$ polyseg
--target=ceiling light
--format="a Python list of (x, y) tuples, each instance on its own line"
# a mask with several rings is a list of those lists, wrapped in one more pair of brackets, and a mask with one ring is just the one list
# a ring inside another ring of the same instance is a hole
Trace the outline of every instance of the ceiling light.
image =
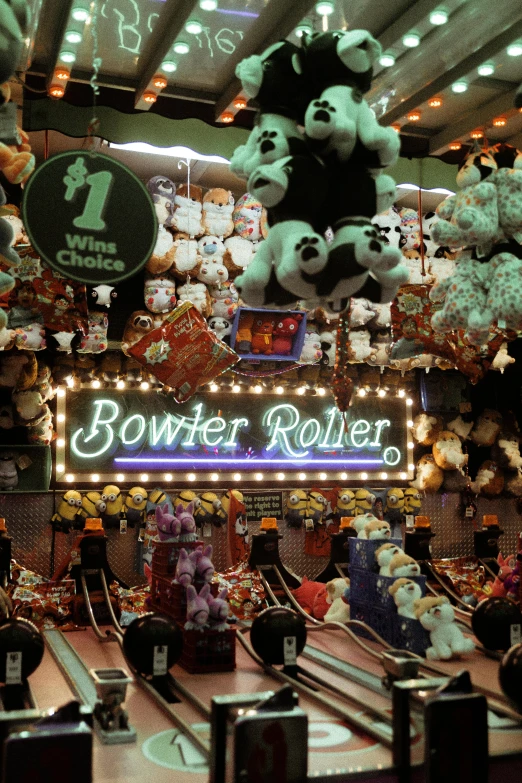
[(419, 110), (415, 110), (408, 113), (407, 118), (409, 122), (416, 122), (420, 120), (421, 116), (421, 112)]
[(468, 85), (466, 81), (460, 80), (452, 84), (451, 88), (454, 93), (461, 93), (465, 92), (468, 88)]
[(200, 22), (196, 20), (188, 20), (185, 24), (185, 29), (188, 33), (192, 34), (197, 35), (201, 33), (203, 28)]
[(470, 133), (470, 137), (473, 139), (479, 139), (483, 138), (484, 134), (482, 130), (478, 129), (476, 129)]
[(56, 78), (62, 81), (67, 81), (70, 77), (70, 72), (68, 68), (57, 66), (59, 67), (55, 68), (54, 74), (55, 78)]
[(223, 112), (220, 118), (222, 122), (228, 124), (233, 122), (235, 118), (235, 115), (231, 112)]
[(507, 53), (509, 56), (516, 57), (522, 55), (522, 43), (518, 42), (511, 45), (507, 48)]
[(390, 67), (394, 65), (396, 60), (395, 59), (394, 55), (390, 53), (385, 53), (379, 57), (379, 64), (383, 67)]
[(442, 25), (448, 22), (448, 13), (442, 9), (438, 9), (430, 13), (429, 19), (431, 24), (436, 25)]
[(434, 108), (438, 108), (442, 106), (443, 102), (443, 101), (442, 97), (438, 96), (436, 96), (428, 101), (428, 103), (429, 107)]
[(235, 99), (233, 103), (235, 108), (239, 110), (241, 110), (245, 109), (247, 105), (247, 101), (244, 97), (240, 96)]
[(328, 0), (322, 0), (316, 3), (315, 7), (316, 13), (322, 16), (326, 16), (331, 15), (334, 11), (334, 4)]
[(392, 123), (390, 127), (395, 131), (398, 133), (402, 132), (401, 131), (401, 127), (399, 123)]
[(84, 22), (89, 18), (89, 13), (88, 6), (78, 4), (72, 9), (71, 16), (75, 21)]
[(172, 73), (176, 71), (177, 69), (177, 65), (175, 62), (170, 60), (163, 61), (160, 67), (162, 72), (167, 73)]
[(68, 50), (67, 50), (60, 52), (59, 59), (63, 62), (70, 63), (74, 63), (76, 59), (76, 55), (75, 53)]
[(77, 44), (81, 42), (82, 38), (82, 34), (75, 30), (69, 30), (65, 32), (64, 39), (69, 43), (73, 44)]
[(161, 90), (166, 88), (168, 83), (166, 78), (162, 75), (158, 74), (153, 77), (153, 84), (156, 88)]
[(131, 142), (123, 144), (115, 144), (111, 142), (109, 145), (110, 148), (142, 153), (167, 156), (167, 157), (182, 158), (187, 159), (229, 164), (230, 161), (220, 156), (214, 155), (204, 155), (184, 146), (160, 147), (150, 145), (144, 142)]
[(506, 125), (507, 121), (506, 117), (501, 116), (494, 118), (492, 121), (493, 126), (498, 127), (502, 127)]
[(63, 97), (65, 93), (65, 88), (60, 84), (55, 84), (50, 86), (48, 92), (49, 96), (53, 98), (58, 99)]
[(479, 66), (477, 70), (478, 70), (478, 74), (481, 76), (489, 76), (493, 73), (495, 69), (495, 65), (491, 62), (487, 62)]
[(409, 48), (413, 48), (417, 47), (420, 43), (420, 36), (416, 33), (411, 32), (403, 36), (402, 41), (403, 45)]
[(181, 41), (176, 41), (173, 46), (173, 51), (178, 54), (182, 54), (180, 55), (186, 54), (190, 51), (190, 47), (188, 43), (180, 40)]
[(453, 151), (457, 151), (461, 149), (462, 145), (461, 142), (457, 141), (449, 144), (449, 149)]
[(302, 38), (304, 36), (308, 36), (312, 35), (313, 31), (312, 27), (309, 23), (303, 22), (298, 25), (295, 30), (295, 34), (298, 38)]
[(148, 103), (152, 104), (156, 102), (157, 98), (157, 96), (154, 92), (148, 91), (143, 94), (143, 100)]
[(217, 0), (199, 0), (199, 7), (203, 10), (208, 11), (212, 11), (216, 9), (218, 5), (218, 4)]

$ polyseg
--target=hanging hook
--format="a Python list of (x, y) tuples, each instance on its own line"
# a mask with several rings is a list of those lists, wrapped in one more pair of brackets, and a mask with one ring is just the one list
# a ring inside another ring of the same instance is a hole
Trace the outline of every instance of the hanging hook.
[[(178, 160), (177, 166), (180, 171), (183, 165), (187, 168), (187, 197), (190, 201), (190, 174), (192, 159), (188, 158)], [(190, 230), (190, 210), (189, 208), (187, 219), (187, 226), (189, 230), (189, 238), (192, 237)]]

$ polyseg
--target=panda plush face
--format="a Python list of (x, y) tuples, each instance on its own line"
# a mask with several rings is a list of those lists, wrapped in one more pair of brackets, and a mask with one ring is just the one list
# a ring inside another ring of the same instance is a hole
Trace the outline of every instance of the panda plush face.
[(460, 166), (456, 179), (458, 186), (462, 188), (480, 183), (482, 181), (498, 168), (497, 164), (492, 154), (484, 150), (468, 155)]
[(286, 157), (268, 166), (258, 168), (250, 178), (248, 182), (248, 190), (253, 194), (268, 208), (273, 208), (282, 201), (288, 189), (289, 181), (289, 176), (291, 172), (291, 157)]

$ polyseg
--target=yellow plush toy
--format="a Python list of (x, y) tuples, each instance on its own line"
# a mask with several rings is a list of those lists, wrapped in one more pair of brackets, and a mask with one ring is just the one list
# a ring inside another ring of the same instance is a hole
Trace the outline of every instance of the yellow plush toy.
[[(35, 158), (31, 151), (31, 147), (29, 143), (29, 138), (26, 132), (17, 126), (16, 131), (20, 140), (18, 144), (6, 144), (0, 141), (0, 169), (8, 181), (13, 184), (18, 184), (25, 183), (34, 170), (35, 166)], [(0, 86), (0, 93), (4, 104), (10, 100), (11, 93), (9, 84), (6, 82)]]

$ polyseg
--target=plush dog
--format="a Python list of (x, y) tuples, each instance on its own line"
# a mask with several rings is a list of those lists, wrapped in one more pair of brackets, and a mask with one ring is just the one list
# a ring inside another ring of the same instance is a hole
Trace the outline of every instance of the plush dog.
[(401, 553), (393, 556), (389, 564), (390, 577), (406, 577), (419, 576), (421, 572), (419, 564), (414, 559), (403, 553)]
[(386, 543), (377, 549), (375, 553), (375, 558), (379, 567), (379, 574), (383, 576), (390, 576), (390, 563), (395, 555), (404, 554), (402, 549), (394, 544)]
[(420, 585), (408, 578), (400, 577), (389, 588), (389, 594), (393, 596), (397, 609), (397, 613), (401, 616), (413, 619), (417, 619), (414, 610), (415, 602), (421, 599), (422, 593)]
[[(366, 522), (362, 531), (358, 532), (358, 537), (370, 540), (389, 539), (391, 536), (391, 529), (389, 523), (383, 520), (379, 520), (374, 518)], [(354, 524), (359, 523), (360, 525), (360, 520), (357, 518)]]
[(454, 621), (456, 615), (446, 595), (438, 598), (431, 597), (418, 599), (414, 602), (415, 617), (419, 620), (424, 628), (430, 632), (431, 647), (426, 650), (426, 657), (430, 660), (450, 660), (454, 654), (462, 654), (472, 652), (475, 648), (473, 641), (465, 636)]
[(324, 622), (337, 622), (346, 623), (350, 618), (350, 611), (349, 604), (345, 597), (345, 592), (350, 586), (350, 580), (347, 578), (340, 578), (329, 581), (326, 586), (327, 590), (326, 602), (331, 605), (324, 617)]

